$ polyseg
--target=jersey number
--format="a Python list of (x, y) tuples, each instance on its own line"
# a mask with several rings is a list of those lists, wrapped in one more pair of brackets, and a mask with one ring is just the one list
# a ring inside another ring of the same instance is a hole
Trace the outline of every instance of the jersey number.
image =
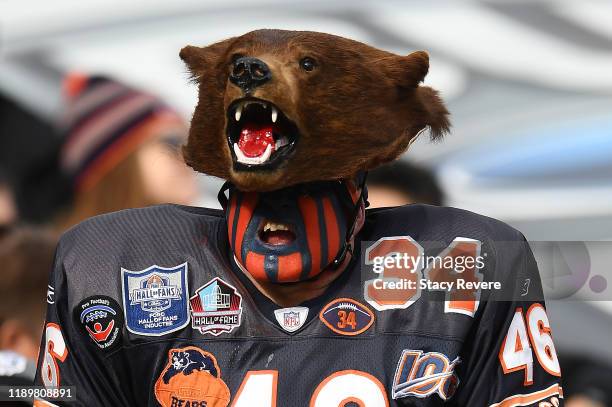
[(43, 382), (46, 387), (58, 387), (60, 384), (60, 374), (57, 360), (64, 362), (68, 354), (68, 352), (60, 327), (54, 323), (47, 323), (45, 330), (45, 350), (42, 363), (41, 376)]
[(349, 311), (339, 310), (338, 313), (339, 322), (337, 324), (339, 328), (344, 329), (349, 327), (355, 331), (357, 324), (356, 319), (356, 315), (355, 311)]
[(531, 385), (533, 381), (533, 352), (542, 368), (552, 375), (561, 376), (560, 366), (552, 338), (549, 320), (542, 304), (537, 303), (530, 306), (524, 319), (521, 307), (516, 310), (499, 353), (499, 358), (504, 374), (524, 370), (524, 386)]
[[(483, 278), (482, 274), (477, 267), (465, 267), (460, 273), (448, 264), (455, 264), (470, 258), (473, 264), (480, 255), (481, 241), (459, 237), (455, 238), (451, 244), (435, 257), (441, 261), (433, 261), (428, 264), (424, 264), (424, 250), (422, 246), (408, 235), (398, 237), (385, 237), (378, 240), (367, 249), (365, 255), (365, 263), (369, 265), (375, 264), (375, 258), (384, 259), (397, 256), (407, 259), (400, 268), (386, 264), (378, 280), (385, 282), (394, 283), (405, 281), (412, 284), (405, 284), (403, 289), (389, 289), (380, 287), (380, 281), (370, 280), (365, 282), (364, 297), (376, 310), (381, 311), (392, 309), (406, 309), (420, 298), (420, 281), (424, 278), (430, 281), (439, 283), (455, 281), (459, 278), (471, 282), (480, 282)], [(445, 313), (459, 313), (473, 317), (479, 305), (480, 292), (476, 289), (454, 289), (446, 294), (445, 307)]]
[[(375, 407), (389, 407), (389, 402), (383, 386), (378, 379), (367, 373), (355, 370), (343, 370), (329, 376), (318, 385), (311, 398), (309, 407), (343, 407), (346, 403), (353, 402), (360, 406)], [(266, 371), (249, 371), (241, 384), (231, 407), (243, 407), (256, 405), (263, 407), (277, 407), (277, 388), (278, 372), (273, 370)]]

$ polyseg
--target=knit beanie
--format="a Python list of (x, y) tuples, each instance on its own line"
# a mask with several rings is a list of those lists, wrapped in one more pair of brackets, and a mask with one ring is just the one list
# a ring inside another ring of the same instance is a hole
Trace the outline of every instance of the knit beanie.
[(64, 83), (64, 92), (68, 98), (66, 111), (62, 121), (60, 129), (64, 137), (64, 143), (61, 150), (60, 161), (62, 169), (69, 178), (75, 191), (85, 191), (93, 186), (141, 145), (155, 135), (185, 133), (185, 123), (179, 114), (155, 96), (132, 88), (119, 82), (103, 76), (86, 76), (79, 74), (69, 74)]

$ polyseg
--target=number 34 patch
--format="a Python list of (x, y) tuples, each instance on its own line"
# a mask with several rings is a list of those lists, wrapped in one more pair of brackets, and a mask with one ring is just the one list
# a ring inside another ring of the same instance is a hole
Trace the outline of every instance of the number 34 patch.
[(329, 328), (334, 332), (343, 335), (354, 336), (362, 333), (368, 330), (373, 323), (375, 319), (373, 312), (364, 305), (350, 298), (338, 298), (326, 305), (321, 311), (319, 315), (320, 320)]

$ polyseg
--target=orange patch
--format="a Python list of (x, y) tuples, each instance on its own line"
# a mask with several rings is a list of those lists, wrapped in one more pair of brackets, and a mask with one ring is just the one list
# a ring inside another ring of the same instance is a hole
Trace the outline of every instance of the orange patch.
[(155, 384), (154, 390), (157, 401), (164, 407), (179, 405), (187, 405), (213, 407), (228, 407), (230, 400), (230, 392), (226, 384), (221, 377), (221, 372), (215, 357), (210, 353), (193, 346), (171, 349), (168, 353), (168, 361)]

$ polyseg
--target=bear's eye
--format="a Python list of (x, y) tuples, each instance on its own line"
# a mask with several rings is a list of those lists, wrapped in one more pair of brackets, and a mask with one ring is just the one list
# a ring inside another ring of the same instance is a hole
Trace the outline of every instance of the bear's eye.
[(309, 57), (305, 57), (300, 60), (300, 67), (304, 70), (309, 72), (314, 70), (315, 69), (317, 65), (315, 60)]

